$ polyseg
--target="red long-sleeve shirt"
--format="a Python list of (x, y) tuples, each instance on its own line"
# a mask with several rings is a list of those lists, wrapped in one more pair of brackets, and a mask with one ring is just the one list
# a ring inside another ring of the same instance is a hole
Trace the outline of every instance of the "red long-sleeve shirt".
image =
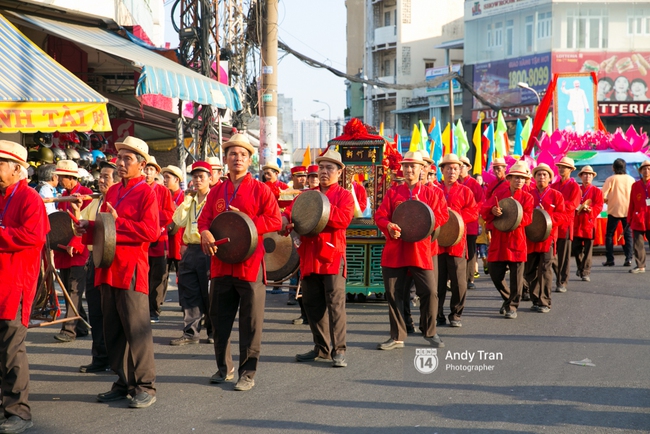
[(15, 320), (22, 300), (22, 310), (21, 321), (24, 326), (28, 325), (35, 293), (40, 266), (41, 252), (50, 228), (44, 204), (42, 199), (37, 192), (29, 187), (26, 180), (22, 180), (7, 187), (4, 195), (0, 195), (0, 213), (2, 213), (0, 229), (0, 320)]
[[(345, 258), (346, 252), (346, 229), (352, 220), (354, 212), (354, 200), (351, 193), (337, 184), (333, 184), (325, 194), (330, 202), (330, 213), (327, 225), (322, 232), (314, 236), (301, 236), (298, 251), (300, 258), (300, 266), (301, 276), (305, 277), (311, 274), (339, 274), (341, 260)], [(293, 203), (284, 210), (284, 214), (290, 221)], [(334, 245), (333, 250), (327, 243)]]
[(566, 239), (569, 234), (569, 239), (573, 239), (574, 234), (573, 232), (575, 213), (576, 208), (579, 206), (581, 197), (580, 187), (576, 181), (572, 178), (570, 178), (564, 182), (560, 180), (552, 184), (551, 187), (560, 192), (564, 199), (565, 210), (567, 218), (565, 223), (558, 227), (558, 239)]
[[(461, 184), (469, 188), (473, 194), (475, 201), (480, 209), (482, 203), (485, 199), (485, 193), (482, 186), (475, 179), (468, 175), (463, 181), (459, 181)], [(478, 217), (472, 221), (466, 222), (466, 235), (478, 235), (479, 229)]]
[(555, 250), (556, 242), (558, 238), (558, 228), (566, 223), (568, 219), (562, 194), (549, 186), (541, 194), (536, 187), (532, 192), (533, 202), (536, 207), (540, 207), (547, 211), (552, 220), (552, 228), (550, 236), (544, 241), (533, 243), (527, 239), (527, 247), (528, 253), (539, 252), (548, 252), (552, 242)]
[[(135, 291), (148, 294), (149, 290), (148, 277), (149, 268), (148, 261), (148, 254), (149, 244), (156, 241), (159, 236), (159, 207), (155, 193), (151, 187), (146, 184), (144, 176), (140, 176), (123, 181), (110, 187), (106, 194), (106, 200), (100, 208), (100, 212), (108, 212), (107, 203), (111, 204), (116, 211), (118, 216), (115, 223), (116, 227), (116, 248), (113, 263), (109, 268), (95, 268), (95, 286), (106, 284), (118, 288), (128, 290), (135, 275), (136, 280)], [(93, 238), (94, 222), (90, 222), (83, 239), (86, 244), (93, 244)]]
[(650, 198), (650, 183), (645, 183), (642, 178), (633, 184), (630, 195), (630, 200), (628, 208), (628, 223), (633, 231), (645, 231), (650, 230), (650, 213), (648, 205), (646, 201)]
[[(74, 247), (73, 256), (70, 256), (67, 252), (63, 252), (56, 250), (53, 251), (54, 255), (54, 261), (56, 269), (63, 269), (75, 266), (85, 266), (89, 256), (89, 250), (82, 242), (81, 237), (73, 236), (73, 237), (68, 245)], [(62, 197), (71, 196), (75, 194), (84, 195), (89, 195), (93, 193), (89, 188), (83, 186), (78, 182), (75, 187), (70, 191), (66, 190), (62, 193)], [(57, 204), (58, 210), (75, 212), (69, 202), (61, 202)], [(81, 209), (85, 208), (90, 204), (92, 200), (85, 200), (82, 204)], [(57, 246), (50, 246), (51, 248), (55, 248)]]
[(603, 208), (603, 195), (601, 190), (593, 185), (589, 185), (588, 187), (582, 186), (580, 187), (581, 193), (581, 203), (585, 203), (586, 200), (590, 200), (590, 211), (577, 212), (574, 221), (574, 237), (594, 239), (595, 235), (595, 223)]
[[(180, 250), (182, 242), (182, 237), (183, 231), (181, 227), (174, 235), (168, 235), (168, 258), (173, 259), (180, 260), (181, 258)], [(183, 190), (179, 189), (172, 194), (172, 205), (175, 210), (184, 200), (184, 195)]]
[[(479, 212), (479, 207), (474, 198), (473, 192), (467, 187), (457, 182), (455, 182), (451, 187), (447, 187), (444, 183), (442, 188), (449, 208), (461, 214), (464, 223), (478, 220)], [(445, 253), (455, 257), (467, 257), (466, 247), (467, 243), (464, 235), (460, 242), (454, 246), (448, 247), (444, 247), (440, 246), (440, 253)]]
[[(510, 188), (499, 188), (492, 196), (483, 203), (480, 213), (486, 223), (486, 228), (491, 231), (492, 237), (488, 251), (488, 262), (525, 262), (527, 259), (527, 244), (525, 232), (525, 227), (532, 223), (533, 199), (531, 195), (521, 190), (516, 190), (513, 195)], [(492, 213), (492, 209), (498, 201), (511, 196), (521, 204), (523, 212), (521, 223), (514, 231), (508, 232), (502, 232), (495, 228), (493, 222), (496, 217)]]
[(167, 242), (168, 242), (167, 226), (171, 223), (174, 211), (174, 206), (172, 200), (171, 192), (164, 186), (156, 182), (155, 182), (150, 186), (155, 193), (158, 205), (159, 218), (158, 239), (149, 246), (148, 256), (153, 257), (160, 257), (165, 255), (165, 252), (168, 248)]
[(440, 195), (436, 198), (435, 187), (428, 187), (419, 182), (414, 187), (412, 193), (407, 184), (391, 187), (387, 192), (379, 208), (375, 214), (375, 222), (386, 238), (386, 243), (382, 255), (381, 265), (386, 267), (397, 268), (409, 266), (413, 266), (429, 270), (433, 270), (432, 255), (432, 243), (429, 238), (416, 242), (405, 242), (401, 238), (393, 239), (388, 233), (387, 225), (392, 222), (392, 215), (397, 206), (406, 200), (418, 200), (426, 204), (432, 209), (435, 219), (435, 227), (444, 225), (449, 218), (447, 204), (440, 189)]
[[(446, 201), (440, 184), (436, 182), (424, 184), (428, 188), (433, 192), (435, 202)], [(434, 209), (434, 215), (436, 219), (436, 228), (443, 225), (448, 219), (448, 210), (444, 213), (446, 217), (441, 214), (440, 216), (436, 215), (436, 211)], [(431, 241), (431, 252), (432, 256), (438, 256), (440, 248), (437, 239)], [(438, 219), (440, 218), (445, 219), (443, 223), (438, 224)]]
[(254, 179), (248, 172), (235, 192), (232, 180), (228, 179), (211, 189), (198, 221), (199, 233), (209, 229), (212, 222), (216, 216), (228, 210), (228, 203), (250, 217), (254, 223), (258, 233), (258, 245), (252, 256), (243, 262), (235, 264), (228, 264), (221, 261), (214, 255), (211, 260), (211, 277), (232, 276), (248, 282), (256, 281), (264, 257), (263, 234), (281, 229), (281, 221), (278, 203), (268, 186)]

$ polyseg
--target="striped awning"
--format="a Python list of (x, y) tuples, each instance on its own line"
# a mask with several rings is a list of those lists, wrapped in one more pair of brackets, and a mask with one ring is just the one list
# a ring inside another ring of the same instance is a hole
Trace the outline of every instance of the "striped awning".
[(17, 17), (49, 33), (70, 41), (76, 44), (92, 48), (122, 59), (128, 60), (137, 71), (141, 72), (135, 95), (157, 94), (205, 105), (212, 105), (219, 108), (237, 111), (241, 109), (241, 103), (237, 90), (195, 72), (129, 40), (107, 30), (99, 28), (61, 22), (17, 13), (12, 13)]
[(59, 64), (33, 43), (4, 17), (0, 14), (0, 132), (5, 133), (16, 132), (31, 133), (39, 131), (44, 132), (52, 132), (91, 131), (111, 131), (106, 110), (107, 100), (76, 76)]

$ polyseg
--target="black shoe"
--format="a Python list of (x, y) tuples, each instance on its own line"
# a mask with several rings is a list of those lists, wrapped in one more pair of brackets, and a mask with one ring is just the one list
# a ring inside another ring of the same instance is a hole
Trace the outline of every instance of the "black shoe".
[(415, 332), (414, 326), (412, 325), (407, 325), (406, 328), (407, 334), (414, 334)]
[(440, 338), (438, 334), (437, 334), (431, 337), (425, 337), (425, 341), (426, 340), (430, 342), (432, 347), (437, 348), (442, 348), (446, 346)]
[(290, 297), (287, 302), (287, 305), (297, 305), (298, 303), (298, 302), (295, 297)]
[(521, 300), (524, 301), (529, 301), (531, 300), (530, 295), (528, 291), (524, 291), (526, 292), (522, 292), (522, 295)]
[(15, 434), (24, 432), (27, 429), (33, 427), (33, 420), (25, 420), (16, 415), (12, 415), (1, 424), (0, 425), (0, 433), (6, 433)]
[(506, 302), (505, 300), (502, 304), (502, 305), (500, 309), (499, 313), (502, 315), (506, 313), (505, 304), (506, 306)]
[(602, 263), (603, 266), (615, 266), (615, 262), (611, 261), (607, 261)]
[(111, 390), (111, 391), (98, 394), (96, 398), (100, 402), (111, 402), (126, 399), (128, 395), (125, 391), (115, 390)]
[(73, 342), (76, 338), (75, 336), (72, 336), (61, 331), (57, 334), (53, 336), (55, 340), (65, 343)]
[(467, 287), (468, 290), (474, 290), (476, 289), (476, 285), (472, 282), (468, 282)]
[(89, 373), (106, 372), (110, 370), (110, 366), (108, 365), (100, 365), (92, 363), (87, 365), (83, 365), (79, 368), (79, 372), (84, 373)]
[(437, 326), (447, 325), (446, 324), (446, 318), (440, 318), (442, 319), (437, 319)]
[(234, 380), (234, 366), (231, 370), (225, 377), (218, 371), (210, 378), (210, 382), (216, 384)]
[(153, 315), (155, 316), (150, 316), (150, 322), (153, 323), (159, 323), (160, 321), (159, 316), (157, 315)]
[(319, 362), (323, 362), (325, 361), (329, 362), (333, 360), (329, 358), (320, 357), (316, 351), (315, 350), (311, 350), (306, 353), (298, 354), (297, 353), (295, 357), (297, 362), (312, 362), (314, 361)]
[(630, 261), (625, 261), (624, 264), (625, 267), (628, 267), (632, 265), (632, 262)]
[(145, 392), (141, 392), (131, 399), (129, 406), (131, 408), (145, 408), (150, 406), (156, 402), (156, 397)]

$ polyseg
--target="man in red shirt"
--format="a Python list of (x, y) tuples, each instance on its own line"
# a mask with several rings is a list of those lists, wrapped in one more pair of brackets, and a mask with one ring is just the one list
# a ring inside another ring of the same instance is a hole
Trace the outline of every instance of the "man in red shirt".
[(568, 279), (570, 272), (571, 247), (573, 238), (573, 226), (575, 215), (575, 211), (580, 203), (581, 194), (580, 187), (576, 181), (571, 177), (571, 173), (575, 168), (573, 159), (564, 156), (556, 165), (559, 171), (560, 179), (550, 186), (560, 192), (564, 198), (565, 210), (567, 221), (562, 226), (558, 227), (557, 252), (553, 259), (552, 267), (556, 277), (556, 292), (564, 293), (567, 289)]
[(650, 211), (648, 211), (650, 204), (650, 160), (645, 160), (639, 168), (639, 172), (642, 178), (632, 185), (628, 210), (628, 220), (633, 233), (634, 245), (633, 243), (634, 256), (636, 263), (636, 267), (629, 271), (632, 274), (645, 273), (645, 269), (646, 255), (644, 241), (644, 236), (650, 241)]
[(572, 253), (576, 260), (577, 274), (584, 281), (590, 282), (590, 274), (592, 258), (593, 240), (595, 236), (595, 228), (596, 220), (600, 214), (604, 204), (602, 191), (591, 184), (596, 175), (591, 166), (587, 165), (582, 168), (578, 175), (582, 179), (581, 193), (581, 203), (576, 212), (574, 223), (574, 240), (572, 246)]
[(223, 166), (219, 157), (207, 157), (207, 161), (211, 166), (212, 170), (210, 180), (210, 188), (211, 188), (218, 184), (222, 182)]
[[(111, 368), (118, 376), (110, 391), (96, 395), (99, 402), (117, 401), (132, 396), (129, 407), (134, 408), (148, 407), (156, 401), (155, 369), (152, 331), (149, 317), (148, 278), (149, 271), (148, 254), (149, 244), (155, 242), (160, 237), (159, 208), (154, 190), (148, 185), (142, 173), (149, 157), (147, 143), (130, 135), (121, 142), (114, 143), (118, 153), (116, 164), (122, 181), (110, 187), (99, 211), (111, 213), (115, 219), (116, 233), (116, 247), (114, 260), (109, 268), (95, 268), (95, 285), (100, 287), (104, 320), (104, 334), (106, 347)], [(76, 232), (84, 235), (85, 244), (93, 244), (94, 221), (81, 220), (75, 227)]]
[[(344, 165), (338, 152), (330, 149), (324, 155), (316, 158), (319, 168), (320, 184), (318, 190), (329, 199), (330, 211), (328, 222), (323, 231), (314, 236), (300, 236), (301, 243), (298, 249), (303, 292), (303, 305), (313, 337), (314, 349), (296, 356), (297, 362), (308, 362), (316, 360), (331, 360), (334, 367), (347, 367), (345, 359), (346, 343), (346, 315), (345, 308), (346, 290), (345, 286), (346, 276), (346, 229), (352, 220), (354, 212), (354, 200), (351, 193), (338, 184)], [(283, 229), (286, 234), (291, 230), (293, 225), (289, 223), (291, 217), (292, 205), (285, 210), (283, 221)]]
[(549, 313), (551, 306), (552, 268), (552, 262), (558, 235), (558, 228), (568, 221), (566, 214), (564, 200), (561, 193), (549, 186), (550, 182), (554, 175), (552, 170), (546, 163), (542, 163), (533, 169), (532, 175), (535, 180), (536, 188), (531, 190), (535, 207), (543, 209), (549, 214), (552, 220), (552, 228), (550, 236), (544, 242), (532, 242), (527, 239), (527, 259), (524, 272), (532, 303), (531, 310), (543, 313)]
[[(198, 221), (202, 249), (205, 254), (212, 256), (211, 269), (212, 289), (210, 303), (210, 315), (213, 327), (215, 354), (218, 370), (209, 380), (213, 383), (219, 383), (231, 380), (235, 377), (230, 348), (230, 337), (234, 320), (239, 308), (240, 351), (239, 370), (239, 379), (235, 386), (235, 390), (246, 391), (253, 387), (260, 353), (266, 291), (262, 264), (264, 255), (263, 234), (281, 229), (281, 219), (277, 201), (268, 187), (254, 179), (248, 171), (255, 151), (244, 134), (236, 134), (222, 145), (228, 168), (228, 178), (222, 183), (211, 189)], [(257, 230), (258, 240), (257, 248), (251, 257), (240, 263), (230, 264), (222, 262), (215, 256), (218, 247), (214, 245), (215, 240), (209, 229), (212, 222), (217, 215), (229, 211), (241, 211), (252, 219)]]
[(171, 193), (167, 188), (155, 181), (161, 170), (154, 157), (150, 156), (144, 169), (144, 173), (146, 182), (153, 190), (156, 195), (158, 205), (159, 219), (159, 236), (157, 240), (150, 245), (148, 254), (149, 260), (149, 287), (150, 321), (153, 323), (158, 323), (161, 309), (167, 289), (168, 277), (168, 272), (166, 260), (167, 242), (168, 244), (167, 226), (171, 223), (174, 210)]
[(485, 198), (492, 196), (499, 188), (503, 187), (507, 188), (508, 184), (506, 181), (506, 171), (507, 165), (504, 158), (495, 158), (492, 162), (492, 168), (493, 172), (497, 179), (490, 183), (485, 185)]
[(281, 170), (276, 164), (272, 163), (268, 163), (262, 167), (264, 182), (271, 190), (276, 198), (277, 199), (279, 198), (280, 190), (285, 190), (289, 188), (288, 185), (278, 179), (278, 175), (280, 174)]
[[(161, 170), (164, 180), (164, 186), (170, 191), (173, 209), (175, 210), (184, 201), (184, 193), (181, 188), (181, 181), (186, 180), (180, 168), (172, 165), (169, 165)], [(168, 276), (173, 265), (177, 274), (178, 272), (178, 265), (181, 258), (182, 230), (177, 230), (173, 235), (168, 234), (167, 272)]]
[[(500, 311), (508, 319), (513, 319), (517, 317), (517, 310), (521, 296), (524, 282), (524, 264), (527, 258), (527, 249), (525, 233), (525, 227), (532, 223), (533, 201), (531, 195), (523, 191), (526, 180), (531, 177), (527, 164), (520, 160), (511, 167), (506, 178), (508, 183), (506, 188), (499, 188), (491, 196), (487, 197), (481, 208), (481, 215), (486, 223), (486, 228), (491, 231), (492, 237), (488, 250), (488, 263), (490, 276), (503, 301)], [(494, 219), (502, 215), (502, 210), (498, 205), (499, 200), (511, 197), (521, 204), (523, 213), (521, 223), (515, 230), (508, 232), (503, 232), (494, 227)], [(506, 272), (509, 268), (510, 272), (510, 288), (505, 281)]]
[(318, 165), (310, 165), (307, 170), (307, 188), (311, 189), (315, 188), (319, 186), (318, 167)]
[(32, 305), (35, 295), (40, 266), (41, 252), (50, 229), (44, 204), (38, 193), (27, 185), (27, 150), (20, 144), (0, 139), (0, 233), (0, 407), (3, 411), (0, 415), (0, 431), (7, 433), (19, 433), (33, 426), (31, 411), (28, 400), (30, 375), (25, 343)]
[(375, 215), (375, 222), (386, 238), (386, 244), (383, 251), (381, 263), (386, 297), (389, 307), (390, 339), (378, 345), (379, 350), (390, 350), (404, 347), (404, 341), (407, 335), (404, 313), (404, 295), (405, 281), (409, 272), (414, 280), (417, 294), (420, 300), (420, 327), (425, 339), (429, 341), (433, 347), (442, 348), (444, 344), (438, 335), (436, 329), (436, 313), (438, 308), (437, 289), (435, 282), (435, 272), (432, 260), (431, 241), (429, 237), (417, 242), (406, 242), (400, 239), (401, 227), (392, 221), (393, 213), (399, 204), (408, 200), (418, 200), (429, 206), (435, 215), (435, 227), (444, 225), (448, 219), (447, 204), (443, 197), (437, 201), (431, 187), (424, 186), (419, 180), (421, 168), (425, 163), (420, 152), (407, 152), (401, 163), (405, 180), (403, 184), (394, 186), (389, 189)]
[[(88, 248), (82, 244), (81, 237), (74, 236), (66, 248), (66, 252), (55, 248), (59, 246), (50, 246), (54, 251), (54, 263), (67, 290), (72, 303), (83, 318), (88, 319), (82, 304), (82, 300), (86, 285), (86, 265), (89, 255)], [(59, 184), (65, 189), (62, 196), (89, 195), (93, 192), (79, 183), (78, 165), (72, 160), (59, 160), (55, 172), (59, 177)], [(75, 340), (77, 336), (88, 336), (88, 329), (80, 322), (76, 320), (62, 323), (62, 327), (59, 333), (53, 336), (59, 342), (70, 342)], [(57, 207), (59, 211), (74, 211), (70, 202), (60, 202)], [(66, 318), (76, 316), (71, 306), (66, 306)], [(92, 200), (83, 200), (82, 209), (89, 205)]]
[[(439, 246), (440, 250), (438, 257), (438, 284), (437, 288), (438, 308), (437, 323), (445, 322), (444, 307), (447, 290), (447, 280), (451, 281), (451, 293), (449, 323), (451, 327), (462, 327), (461, 318), (464, 307), (467, 288), (467, 246), (465, 237), (462, 237), (460, 242), (454, 246), (446, 247)], [(457, 181), (463, 164), (455, 154), (447, 154), (439, 164), (444, 177), (442, 188), (448, 207), (461, 215), (465, 226), (469, 222), (478, 220), (479, 208), (470, 189)]]
[[(467, 289), (475, 289), (476, 287), (474, 283), (476, 266), (476, 242), (479, 232), (479, 223), (478, 218), (467, 223), (465, 228), (466, 232), (467, 253), (468, 257), (467, 262)], [(471, 163), (467, 157), (461, 157), (460, 160), (463, 163), (461, 167), (461, 172), (459, 176), (459, 183), (467, 187), (472, 191), (474, 198), (480, 210), (485, 197), (485, 193), (482, 186), (469, 174), (472, 167)]]

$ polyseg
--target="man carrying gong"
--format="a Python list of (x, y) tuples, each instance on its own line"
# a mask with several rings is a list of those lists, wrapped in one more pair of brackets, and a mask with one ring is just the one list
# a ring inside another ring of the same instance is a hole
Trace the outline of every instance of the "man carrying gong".
[(375, 220), (378, 227), (387, 238), (381, 261), (386, 297), (389, 307), (390, 339), (378, 345), (379, 350), (390, 350), (403, 347), (407, 333), (404, 318), (404, 282), (409, 271), (415, 283), (416, 293), (420, 299), (420, 330), (433, 347), (442, 348), (444, 344), (436, 332), (436, 317), (438, 306), (437, 288), (435, 284), (435, 271), (433, 267), (430, 236), (426, 236), (418, 241), (412, 242), (401, 240), (402, 227), (393, 221), (395, 211), (400, 204), (411, 200), (423, 202), (431, 209), (435, 218), (435, 227), (442, 226), (449, 218), (447, 204), (442, 195), (437, 201), (431, 188), (424, 186), (420, 181), (420, 172), (425, 162), (420, 152), (407, 152), (401, 163), (405, 180), (404, 184), (392, 186), (386, 193), (385, 197), (375, 215)]
[[(218, 370), (209, 380), (213, 383), (229, 382), (235, 377), (230, 348), (230, 336), (234, 320), (239, 309), (240, 352), (239, 369), (239, 378), (234, 390), (247, 391), (253, 387), (260, 353), (266, 291), (264, 283), (263, 259), (264, 255), (263, 234), (281, 229), (281, 220), (278, 204), (269, 187), (254, 179), (248, 171), (255, 151), (245, 135), (235, 134), (222, 147), (229, 171), (226, 180), (211, 189), (198, 221), (202, 249), (205, 254), (212, 256), (210, 274), (212, 281), (209, 310), (213, 328), (215, 353)], [(232, 264), (224, 262), (215, 256), (218, 249), (210, 229), (211, 223), (218, 215), (230, 211), (237, 211), (245, 214), (252, 220), (258, 235), (257, 246), (252, 255), (244, 261)]]

